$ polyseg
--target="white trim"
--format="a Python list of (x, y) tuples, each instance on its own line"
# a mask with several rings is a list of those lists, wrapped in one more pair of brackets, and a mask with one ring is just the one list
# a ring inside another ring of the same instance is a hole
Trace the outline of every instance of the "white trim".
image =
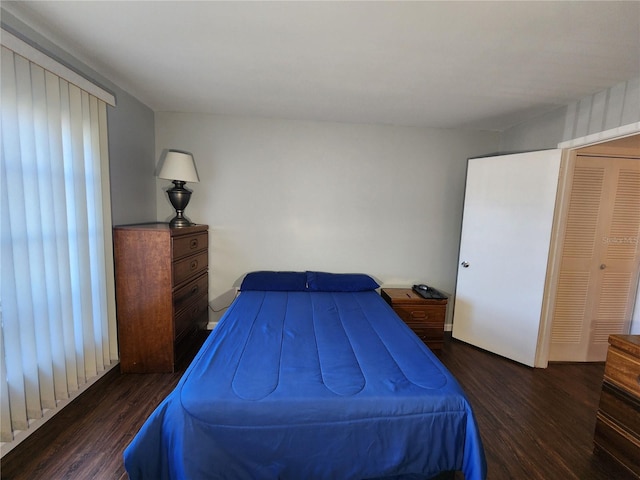
[(604, 142), (610, 140), (627, 136), (638, 133), (640, 133), (640, 122), (625, 125), (601, 132), (570, 140), (559, 143), (557, 148), (562, 149), (570, 149)]
[(11, 50), (17, 54), (36, 64), (75, 85), (81, 89), (102, 100), (112, 106), (116, 105), (115, 97), (86, 78), (80, 75), (39, 50), (30, 45), (4, 29), (1, 29), (0, 44)]

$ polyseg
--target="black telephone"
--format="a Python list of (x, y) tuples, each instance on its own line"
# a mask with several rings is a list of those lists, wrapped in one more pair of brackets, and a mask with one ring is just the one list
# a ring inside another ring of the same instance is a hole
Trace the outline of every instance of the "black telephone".
[(426, 299), (445, 299), (448, 297), (437, 290), (424, 284), (419, 284), (417, 285), (413, 285), (413, 290), (419, 295)]

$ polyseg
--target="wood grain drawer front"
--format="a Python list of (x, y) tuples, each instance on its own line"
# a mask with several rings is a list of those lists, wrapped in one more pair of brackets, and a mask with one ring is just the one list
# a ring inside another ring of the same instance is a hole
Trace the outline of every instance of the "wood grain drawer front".
[(596, 425), (594, 439), (595, 446), (606, 452), (615, 459), (636, 475), (640, 475), (640, 439), (636, 438), (607, 418), (598, 416), (596, 421)]
[(176, 290), (173, 296), (174, 308), (174, 312), (178, 312), (185, 308), (196, 300), (200, 296), (208, 291), (208, 274), (206, 273), (191, 282)]
[(194, 330), (198, 327), (198, 320), (207, 313), (208, 304), (207, 295), (203, 295), (198, 298), (196, 302), (187, 308), (178, 313), (175, 318), (175, 336), (176, 342), (180, 340), (187, 333)]
[(179, 236), (173, 237), (173, 256), (174, 260), (190, 255), (206, 250), (208, 247), (208, 232), (203, 232), (193, 235)]
[(409, 325), (422, 326), (431, 326), (435, 327), (439, 325), (443, 326), (445, 317), (445, 309), (441, 307), (415, 306), (407, 305), (394, 305), (393, 308), (403, 321)]
[(631, 356), (615, 348), (610, 347), (608, 351), (604, 374), (606, 379), (612, 383), (619, 386), (636, 397), (640, 397), (640, 359)]
[(443, 343), (443, 327), (435, 328), (413, 327), (409, 325), (413, 332), (422, 340), (430, 345), (433, 343)]
[(617, 388), (605, 382), (602, 389), (599, 406), (598, 417), (606, 416), (612, 421), (616, 423), (636, 437), (640, 439), (640, 399), (632, 397)]
[(173, 263), (173, 277), (174, 285), (178, 286), (184, 282), (207, 269), (208, 265), (208, 252), (206, 251), (199, 254), (187, 257), (186, 257)]

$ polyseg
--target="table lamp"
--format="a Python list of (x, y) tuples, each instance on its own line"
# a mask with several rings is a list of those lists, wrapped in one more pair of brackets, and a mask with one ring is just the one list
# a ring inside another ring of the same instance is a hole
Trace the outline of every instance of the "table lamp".
[(176, 150), (169, 150), (166, 155), (162, 166), (158, 174), (158, 178), (171, 180), (175, 184), (173, 188), (166, 190), (170, 201), (176, 211), (176, 215), (170, 222), (170, 227), (184, 227), (192, 225), (189, 219), (184, 216), (184, 211), (190, 200), (192, 192), (184, 187), (185, 182), (199, 182), (199, 177), (196, 168), (194, 159), (192, 153)]

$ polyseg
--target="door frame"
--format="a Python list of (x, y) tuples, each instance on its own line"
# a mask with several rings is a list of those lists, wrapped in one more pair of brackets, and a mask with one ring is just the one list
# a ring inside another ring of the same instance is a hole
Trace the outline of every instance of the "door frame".
[[(572, 185), (572, 173), (578, 151), (586, 147), (605, 144), (620, 139), (640, 134), (640, 121), (625, 126), (559, 143), (558, 148), (563, 149), (558, 186), (547, 268), (545, 294), (543, 299), (537, 350), (536, 351), (535, 367), (546, 368), (548, 364), (551, 336), (553, 314), (555, 306), (555, 297), (562, 256), (562, 239), (564, 235), (565, 227), (560, 220), (566, 217), (569, 199), (567, 194), (570, 190)], [(632, 316), (631, 324), (640, 306), (636, 296), (636, 302)]]
[(640, 133), (640, 122), (634, 122), (636, 123), (629, 124), (601, 132), (596, 133), (566, 141), (560, 142), (556, 147), (560, 149), (575, 149), (597, 144), (606, 143), (610, 141), (619, 139)]

